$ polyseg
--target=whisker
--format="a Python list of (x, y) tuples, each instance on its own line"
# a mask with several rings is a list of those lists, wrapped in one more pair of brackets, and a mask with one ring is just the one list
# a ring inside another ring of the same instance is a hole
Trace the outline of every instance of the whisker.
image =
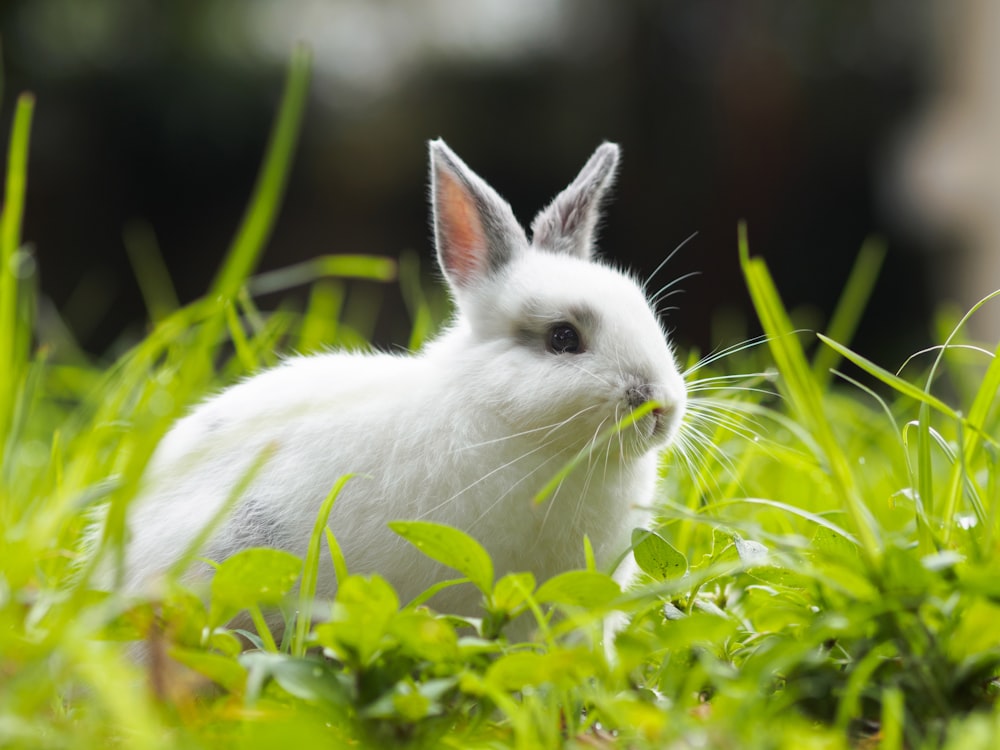
[[(550, 463), (566, 453), (570, 447), (565, 447), (554, 454), (514, 482), (485, 509), (470, 525), (470, 529), (486, 517), (492, 509), (508, 496), (513, 493), (516, 488)], [(558, 492), (558, 487), (548, 499), (547, 502), (551, 504)], [(550, 511), (547, 509), (546, 514)]]
[(690, 374), (715, 363), (722, 359), (758, 346), (769, 341), (770, 337), (765, 334), (764, 334), (742, 341), (711, 353), (702, 358), (696, 362), (683, 373), (686, 379)]
[(722, 414), (716, 413), (703, 413), (695, 416), (688, 424), (709, 425), (726, 430), (737, 436), (753, 441), (760, 438), (763, 432), (763, 426), (758, 423), (744, 423)]
[(649, 302), (650, 306), (655, 308), (658, 301), (665, 298), (666, 292), (676, 285), (694, 277), (701, 275), (701, 271), (691, 271), (676, 278), (666, 284), (658, 290), (655, 294), (650, 297)]
[(736, 382), (759, 380), (770, 381), (774, 379), (774, 373), (767, 371), (762, 372), (744, 373), (711, 376), (694, 379), (688, 383), (688, 388), (696, 387), (704, 385), (713, 385), (717, 383)]
[(547, 441), (505, 463), (491, 470), (451, 496), (440, 502), (417, 517), (418, 521), (435, 512), (450, 503), (463, 494), (495, 474), (515, 464), (533, 454), (548, 447), (553, 441)]
[(602, 384), (610, 388), (613, 387), (613, 383), (609, 380), (595, 373), (581, 365), (569, 359), (567, 363), (576, 369), (590, 376)]
[(750, 393), (759, 394), (771, 397), (780, 397), (780, 394), (772, 390), (750, 386), (707, 386), (703, 387), (687, 388), (688, 395), (709, 392), (716, 392), (722, 390), (735, 393)]
[(546, 438), (553, 432), (569, 423), (587, 411), (600, 407), (596, 404), (583, 408), (566, 419), (546, 425), (541, 426), (504, 436), (477, 443), (474, 443), (456, 448), (456, 452), (461, 452), (504, 442), (535, 433), (547, 431)]
[(642, 289), (645, 294), (647, 290), (648, 285), (655, 277), (670, 261), (682, 249), (698, 235), (697, 231), (692, 233), (671, 251), (658, 265), (643, 284)]

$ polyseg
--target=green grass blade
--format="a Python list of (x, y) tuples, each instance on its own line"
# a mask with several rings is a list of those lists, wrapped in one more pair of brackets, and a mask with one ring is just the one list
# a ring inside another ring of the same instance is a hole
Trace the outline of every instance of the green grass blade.
[(223, 266), (213, 284), (213, 295), (228, 299), (234, 297), (255, 266), (265, 245), (271, 234), (284, 193), (297, 143), (306, 102), (311, 65), (311, 52), (303, 45), (298, 45), (293, 52), (282, 100), (263, 163), (254, 188), (250, 202)]
[(336, 340), (341, 312), (343, 308), (345, 295), (343, 284), (332, 281), (324, 280), (313, 285), (306, 310), (299, 327), (297, 344), (295, 350), (302, 353), (308, 353), (316, 351)]
[[(344, 487), (355, 476), (349, 474), (341, 477), (336, 481), (321, 505), (310, 537), (304, 562), (295, 627), (295, 632), (291, 647), (292, 655), (300, 657), (305, 654), (308, 631), (311, 625), (312, 604), (316, 589), (321, 554), (321, 545), (328, 522), (329, 516), (334, 504)], [(341, 572), (346, 573), (346, 564), (343, 571), (338, 570), (338, 587), (345, 578), (340, 578)], [(339, 547), (335, 548), (331, 545), (331, 554), (339, 554)]]
[(0, 216), (0, 364), (0, 446), (6, 445), (12, 416), (20, 387), (21, 376), (26, 362), (26, 338), (20, 334), (25, 330), (30, 331), (31, 326), (18, 320), (19, 281), (17, 275), (15, 256), (21, 245), (21, 231), (25, 201), (30, 133), (35, 101), (31, 94), (23, 94), (18, 98), (9, 142), (7, 167), (2, 212)]
[(176, 292), (172, 284), (155, 235), (149, 224), (140, 220), (128, 223), (123, 231), (123, 242), (148, 312), (151, 321), (158, 322), (180, 307)]
[[(852, 340), (874, 287), (885, 258), (886, 250), (884, 243), (881, 239), (870, 238), (863, 244), (850, 275), (832, 316), (826, 332), (827, 337), (835, 341), (846, 343)], [(818, 350), (813, 362), (813, 370), (815, 378), (821, 389), (828, 386), (832, 375), (831, 370), (837, 366), (840, 356), (835, 350), (825, 347)]]
[(826, 345), (834, 350), (841, 356), (901, 394), (928, 406), (953, 419), (961, 419), (960, 415), (944, 402), (922, 389), (883, 368), (845, 346), (833, 340), (822, 334), (817, 334), (818, 338)]
[(769, 346), (781, 376), (778, 385), (787, 401), (814, 438), (828, 466), (832, 486), (852, 521), (862, 548), (870, 561), (879, 558), (880, 547), (874, 519), (857, 492), (854, 478), (838, 441), (831, 429), (823, 407), (822, 394), (798, 339), (794, 336), (793, 327), (763, 260), (750, 257), (745, 224), (741, 224), (739, 232), (739, 253), (747, 286), (768, 341)]
[(393, 259), (376, 256), (354, 255), (328, 255), (314, 258), (279, 269), (258, 274), (247, 281), (247, 286), (251, 294), (258, 296), (287, 290), (297, 286), (311, 283), (320, 278), (333, 277), (385, 282), (393, 281), (396, 277), (397, 264)]

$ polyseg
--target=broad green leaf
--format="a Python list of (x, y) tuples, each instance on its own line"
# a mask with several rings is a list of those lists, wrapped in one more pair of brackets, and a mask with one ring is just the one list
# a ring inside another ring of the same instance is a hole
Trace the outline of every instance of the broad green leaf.
[(209, 628), (209, 620), (205, 605), (201, 598), (191, 592), (172, 585), (167, 597), (163, 600), (160, 615), (165, 631), (170, 633), (171, 641), (181, 645), (195, 647), (201, 646), (203, 637)]
[(403, 652), (417, 659), (437, 664), (458, 660), (459, 655), (457, 635), (454, 628), (442, 618), (436, 617), (425, 610), (406, 610), (401, 612), (392, 620), (389, 632), (398, 640)]
[(343, 660), (355, 662), (362, 666), (367, 665), (383, 646), (383, 640), (399, 608), (399, 600), (394, 590), (384, 579), (377, 575), (369, 577), (351, 576), (340, 584), (332, 607), (331, 620), (316, 627), (315, 634), (320, 645), (330, 648)]
[(662, 640), (664, 646), (679, 652), (688, 649), (696, 644), (715, 643), (721, 643), (735, 634), (739, 628), (739, 623), (732, 617), (720, 616), (700, 610), (686, 617), (670, 621), (664, 625)]
[(762, 582), (778, 588), (803, 590), (811, 586), (813, 579), (802, 571), (779, 565), (772, 565), (766, 564), (754, 567), (749, 573), (751, 577)]
[(349, 690), (342, 681), (343, 677), (330, 663), (313, 658), (294, 657), (281, 654), (269, 654), (261, 652), (250, 652), (241, 657), (242, 664), (248, 668), (253, 675), (254, 681), (261, 685), (267, 679), (272, 679), (287, 692), (297, 698), (311, 703), (332, 706), (343, 706), (348, 704), (350, 700)]
[(818, 552), (836, 557), (846, 556), (852, 558), (857, 558), (858, 550), (857, 545), (844, 534), (838, 533), (828, 526), (818, 526), (811, 542), (812, 549)]
[(652, 531), (637, 528), (632, 531), (633, 554), (640, 569), (659, 582), (683, 577), (688, 571), (688, 562), (685, 556), (677, 550), (658, 534)]
[(197, 649), (177, 647), (170, 649), (170, 657), (211, 680), (221, 686), (228, 692), (238, 695), (242, 693), (246, 684), (247, 676), (247, 671), (235, 657)]
[(594, 571), (576, 570), (566, 572), (553, 577), (541, 585), (534, 596), (538, 602), (573, 606), (587, 608), (593, 608), (605, 606), (621, 595), (621, 588), (609, 575)]
[(364, 708), (362, 715), (368, 718), (399, 719), (408, 722), (416, 722), (430, 716), (439, 715), (445, 710), (439, 700), (457, 685), (459, 679), (452, 677), (416, 682), (409, 680), (397, 682), (392, 689)]
[(229, 619), (235, 612), (256, 605), (277, 606), (293, 588), (298, 580), (303, 565), (299, 557), (287, 551), (263, 548), (251, 548), (239, 552), (222, 563), (216, 572), (211, 584), (212, 600), (212, 622), (219, 623)]
[(517, 652), (505, 655), (492, 664), (486, 673), (486, 680), (505, 691), (516, 691), (528, 686), (537, 686), (549, 684), (561, 687), (571, 687), (577, 685), (581, 680), (594, 677), (601, 668), (596, 655), (593, 651), (575, 650), (559, 650), (547, 653), (525, 652)]
[(423, 521), (394, 521), (389, 523), (389, 527), (429, 557), (463, 574), (485, 594), (489, 595), (493, 585), (493, 565), (488, 553), (477, 541), (463, 531), (446, 525)]
[(502, 612), (512, 615), (520, 611), (529, 595), (535, 590), (536, 583), (534, 575), (529, 572), (508, 574), (500, 579), (495, 586), (490, 598), (490, 609), (495, 611)]

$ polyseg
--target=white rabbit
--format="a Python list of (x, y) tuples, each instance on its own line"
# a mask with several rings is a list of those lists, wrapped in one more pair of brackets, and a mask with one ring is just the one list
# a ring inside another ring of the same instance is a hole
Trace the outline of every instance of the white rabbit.
[[(212, 397), (176, 424), (158, 447), (130, 516), (126, 566), (126, 586), (136, 589), (169, 567), (219, 509), (258, 456), (270, 445), (272, 453), (203, 551), (217, 561), (250, 546), (274, 546), (303, 555), (321, 503), (340, 476), (355, 474), (338, 497), (329, 521), (352, 573), (381, 573), (405, 602), (452, 573), (423, 555), (386, 527), (394, 519), (424, 519), (456, 526), (481, 541), (492, 557), (497, 573), (531, 570), (539, 581), (584, 563), (583, 536), (588, 534), (599, 565), (609, 565), (628, 547), (631, 528), (642, 523), (656, 483), (658, 452), (676, 433), (685, 408), (686, 392), (664, 333), (642, 290), (632, 278), (594, 259), (593, 243), (602, 198), (613, 181), (620, 150), (612, 143), (601, 144), (578, 176), (533, 222), (531, 243), (505, 201), (440, 141), (430, 143), (433, 224), (439, 262), (457, 305), (450, 327), (418, 353), (331, 353), (291, 358)], [(472, 585), (442, 590), (430, 603), (443, 611), (481, 616), (481, 595)], [(542, 504), (533, 498), (574, 455), (590, 446), (593, 451)], [(636, 408), (652, 400), (658, 406), (607, 442), (597, 438)], [(337, 584), (332, 570), (322, 567), (317, 595), (332, 598)]]

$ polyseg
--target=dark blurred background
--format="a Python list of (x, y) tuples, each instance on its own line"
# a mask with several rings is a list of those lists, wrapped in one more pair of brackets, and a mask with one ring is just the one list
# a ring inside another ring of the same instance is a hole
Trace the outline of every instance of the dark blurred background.
[(693, 231), (699, 234), (668, 267), (660, 281), (698, 269), (668, 320), (681, 344), (711, 348), (724, 329), (737, 336), (742, 325), (719, 326), (749, 310), (736, 259), (737, 222), (748, 221), (752, 252), (765, 256), (788, 303), (822, 326), (866, 237), (878, 233), (888, 242), (888, 258), (856, 345), (890, 367), (930, 340), (932, 312), (944, 294), (923, 232), (915, 230), (900, 183), (900, 148), (934, 90), (935, 13), (928, 0), (813, 0), (807, 4), (766, 0), (676, 2), (577, 0), (130, 0), (5, 0), (0, 10), (5, 79), (2, 125), (6, 137), (15, 93), (29, 89), (37, 95), (25, 236), (35, 249), (44, 289), (86, 350), (103, 353), (128, 330), (140, 330), (146, 313), (124, 249), (123, 230), (135, 219), (149, 223), (183, 301), (204, 292), (242, 215), (279, 99), (286, 63), (295, 40), (308, 40), (316, 58), (310, 105), (285, 205), (262, 267), (275, 268), (327, 252), (363, 252), (393, 256), (414, 249), (429, 267), (432, 254), (426, 204), (426, 139), (440, 136), (509, 200), (523, 223), (573, 177), (598, 142), (614, 139), (624, 147), (623, 171), (600, 243), (607, 254), (647, 274)]

